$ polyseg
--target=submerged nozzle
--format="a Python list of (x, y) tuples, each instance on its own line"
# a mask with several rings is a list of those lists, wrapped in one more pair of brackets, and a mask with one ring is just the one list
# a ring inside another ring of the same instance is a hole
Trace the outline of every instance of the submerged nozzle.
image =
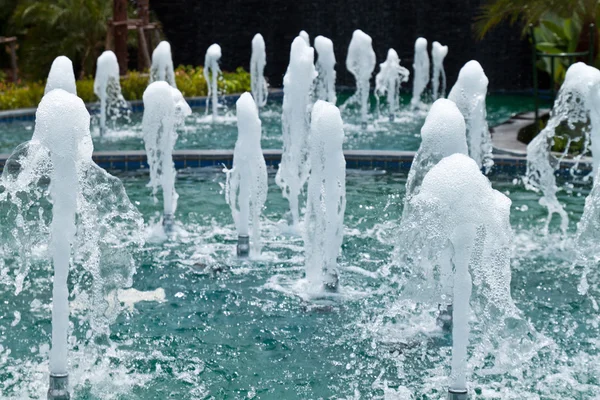
[(50, 376), (49, 387), (47, 395), (47, 400), (70, 400), (70, 395), (68, 389), (68, 374), (60, 375), (55, 375), (51, 374)]
[(249, 236), (247, 235), (238, 235), (237, 254), (237, 256), (241, 258), (245, 258), (249, 256), (250, 248), (249, 240)]
[(449, 389), (448, 392), (448, 400), (468, 400), (468, 391), (465, 389)]
[(174, 214), (165, 213), (163, 216), (163, 219), (162, 224), (165, 231), (165, 232), (169, 232), (172, 230), (174, 223)]
[(447, 331), (451, 331), (452, 329), (453, 304), (447, 305), (445, 310), (441, 304), (438, 307), (439, 311), (436, 322), (438, 326), (440, 326), (443, 330)]
[(337, 293), (339, 288), (339, 277), (337, 273), (333, 273), (335, 274), (328, 274), (328, 275), (324, 281), (324, 290), (329, 293)]

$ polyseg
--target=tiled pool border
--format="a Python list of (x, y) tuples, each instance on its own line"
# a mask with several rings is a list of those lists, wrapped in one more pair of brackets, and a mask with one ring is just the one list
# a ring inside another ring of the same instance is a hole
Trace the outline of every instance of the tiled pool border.
[[(365, 170), (376, 170), (390, 172), (408, 172), (416, 152), (409, 151), (348, 150), (344, 152), (348, 169)], [(231, 168), (233, 159), (233, 150), (175, 150), (172, 157), (177, 170), (213, 167), (218, 168), (223, 166)], [(106, 151), (104, 152), (95, 152), (93, 156), (94, 161), (101, 167), (109, 171), (149, 171), (145, 151)], [(526, 158), (515, 156), (498, 154), (494, 156), (494, 166), (491, 171), (491, 175), (506, 175), (516, 177), (524, 174), (526, 167)], [(282, 150), (263, 150), (264, 155), (267, 166), (275, 168), (280, 164)], [(586, 158), (580, 164), (577, 174), (586, 174), (591, 172), (591, 161)], [(574, 163), (570, 160), (563, 160), (561, 164), (560, 174), (569, 174)], [(2, 170), (9, 155), (0, 153), (0, 170)]]

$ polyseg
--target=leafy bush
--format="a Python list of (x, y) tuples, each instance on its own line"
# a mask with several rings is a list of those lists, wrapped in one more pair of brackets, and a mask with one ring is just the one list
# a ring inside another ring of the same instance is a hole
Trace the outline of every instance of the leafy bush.
[[(0, 110), (36, 107), (44, 93), (45, 82), (11, 83), (0, 81)], [(181, 66), (176, 69), (176, 82), (184, 97), (207, 96), (207, 84), (203, 74), (203, 67)], [(224, 72), (222, 77), (218, 82), (219, 92), (223, 94), (238, 93), (250, 90), (250, 74), (241, 67), (234, 72)], [(123, 96), (128, 100), (141, 100), (149, 80), (148, 74), (132, 71), (126, 76), (121, 78), (121, 85)], [(77, 81), (77, 94), (85, 102), (93, 102), (98, 100), (93, 91), (93, 78), (89, 77)]]

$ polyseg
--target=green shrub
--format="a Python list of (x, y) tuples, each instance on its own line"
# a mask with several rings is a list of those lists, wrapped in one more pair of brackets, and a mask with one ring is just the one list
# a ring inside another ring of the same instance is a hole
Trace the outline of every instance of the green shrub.
[[(15, 84), (0, 82), (0, 110), (36, 107), (44, 93), (45, 82), (31, 82)], [(175, 72), (177, 85), (184, 97), (207, 96), (207, 84), (203, 74), (203, 67), (179, 66)], [(224, 72), (222, 77), (218, 82), (219, 92), (223, 94), (241, 93), (245, 91), (250, 91), (250, 74), (241, 67), (234, 72)], [(149, 80), (148, 74), (135, 71), (130, 71), (128, 75), (121, 78), (121, 87), (124, 98), (128, 100), (141, 100)], [(93, 91), (93, 78), (89, 77), (77, 81), (77, 94), (85, 102), (93, 102), (98, 100)]]

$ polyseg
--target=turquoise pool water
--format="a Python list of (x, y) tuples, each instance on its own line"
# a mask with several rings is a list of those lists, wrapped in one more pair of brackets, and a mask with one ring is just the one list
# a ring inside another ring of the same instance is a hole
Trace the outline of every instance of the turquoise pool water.
[[(164, 301), (138, 301), (111, 326), (110, 342), (87, 343), (73, 316), (74, 334), (71, 345), (71, 381), (74, 399), (438, 399), (446, 398), (452, 339), (435, 324), (435, 312), (424, 309), (403, 294), (398, 281), (410, 278), (411, 272), (395, 266), (393, 251), (402, 209), (405, 175), (355, 171), (348, 171), (345, 237), (340, 259), (342, 295), (324, 302), (307, 298), (296, 285), (303, 275), (302, 239), (285, 235), (279, 223), (288, 207), (270, 175), (269, 196), (264, 215), (263, 256), (260, 260), (241, 262), (235, 258), (235, 231), (223, 194), (224, 174), (216, 170), (180, 171), (177, 182), (180, 199), (176, 216), (182, 230), (175, 240), (161, 241), (150, 233), (159, 219), (158, 207), (150, 196), (146, 175), (120, 174), (130, 197), (143, 214), (147, 227), (145, 247), (136, 255), (137, 273), (132, 287), (141, 291), (164, 290)], [(570, 235), (564, 242), (553, 233), (545, 238), (540, 233), (547, 211), (537, 203), (538, 195), (525, 191), (520, 183), (497, 176), (492, 185), (512, 199), (511, 221), (514, 231), (511, 287), (514, 299), (530, 329), (518, 331), (498, 349), (491, 349), (486, 359), (469, 358), (469, 386), (475, 399), (586, 399), (600, 396), (600, 359), (598, 352), (599, 322), (593, 299), (599, 296), (600, 275), (590, 276), (590, 297), (578, 295), (579, 269), (572, 269), (573, 252), (572, 237), (590, 187), (576, 186), (559, 194), (571, 218)], [(44, 398), (47, 387), (47, 362), (50, 339), (50, 288), (51, 270), (42, 250), (24, 291), (16, 297), (10, 288), (0, 285), (0, 398)], [(479, 343), (482, 326), (473, 318), (471, 343)], [(72, 313), (77, 314), (77, 303), (72, 301)]]
[[(390, 123), (386, 115), (377, 118), (374, 98), (372, 98), (372, 117), (377, 120), (369, 125), (366, 130), (360, 127), (360, 122), (355, 109), (347, 109), (343, 114), (345, 125), (345, 149), (376, 150), (417, 150), (420, 143), (420, 130), (427, 112), (412, 112), (407, 109), (411, 97), (404, 94), (401, 98), (402, 110), (395, 122)], [(228, 108), (222, 110), (224, 117), (213, 124), (212, 118), (206, 116), (204, 108), (195, 108), (180, 133), (176, 149), (233, 149), (237, 136), (237, 130), (234, 105), (230, 103)], [(116, 129), (107, 133), (104, 137), (99, 137), (98, 120), (94, 115), (92, 122), (92, 132), (95, 151), (116, 150), (144, 150), (141, 128), (141, 113), (134, 113), (131, 117), (131, 123), (118, 125)], [(491, 126), (502, 123), (514, 114), (533, 109), (532, 97), (503, 94), (492, 94), (487, 97), (488, 121)], [(277, 99), (274, 95), (261, 115), (263, 123), (262, 149), (282, 149), (281, 128), (281, 95)], [(4, 153), (9, 154), (19, 144), (30, 139), (33, 132), (34, 121), (16, 121), (8, 123), (0, 123), (0, 154)], [(349, 94), (341, 92), (338, 103), (342, 103)]]

